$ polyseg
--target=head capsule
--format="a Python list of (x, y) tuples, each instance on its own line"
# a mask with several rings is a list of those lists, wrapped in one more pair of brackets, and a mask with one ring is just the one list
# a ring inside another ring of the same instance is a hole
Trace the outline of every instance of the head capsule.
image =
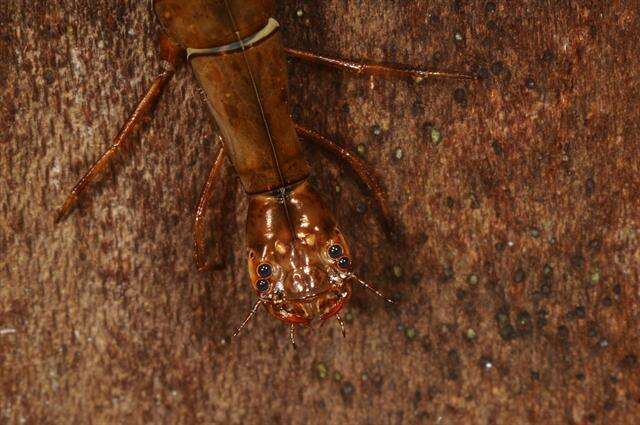
[(283, 204), (282, 197), (278, 195), (255, 195), (250, 200), (247, 224), (248, 264), (252, 286), (270, 314), (283, 321), (294, 324), (309, 324), (317, 320), (323, 321), (337, 314), (351, 298), (351, 257), (349, 248), (332, 216), (324, 206), (319, 196), (305, 180), (290, 189)]

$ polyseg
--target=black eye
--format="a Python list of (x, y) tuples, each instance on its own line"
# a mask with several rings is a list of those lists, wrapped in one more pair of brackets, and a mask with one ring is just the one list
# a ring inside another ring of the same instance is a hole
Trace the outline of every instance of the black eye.
[(343, 257), (338, 260), (338, 266), (344, 269), (350, 268), (349, 267), (351, 263), (349, 258), (347, 257)]
[(343, 254), (343, 250), (341, 246), (337, 244), (333, 244), (328, 250), (328, 254), (331, 258), (336, 259), (342, 256)]
[(266, 292), (264, 291), (268, 290), (270, 285), (268, 280), (264, 279), (259, 279), (256, 284), (256, 288), (261, 292)]
[(272, 275), (272, 266), (267, 263), (263, 263), (258, 266), (257, 271), (258, 275), (263, 278), (264, 278), (268, 277)]

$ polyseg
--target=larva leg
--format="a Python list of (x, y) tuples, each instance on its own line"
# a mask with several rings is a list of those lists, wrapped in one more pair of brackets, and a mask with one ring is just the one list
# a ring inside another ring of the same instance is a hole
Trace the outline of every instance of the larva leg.
[(385, 226), (390, 228), (392, 223), (390, 212), (383, 189), (365, 163), (352, 153), (316, 132), (303, 126), (296, 124), (296, 129), (298, 133), (302, 138), (310, 141), (331, 152), (347, 163), (355, 172), (363, 183), (368, 187), (376, 201), (381, 211)]
[(328, 57), (308, 51), (297, 50), (290, 48), (285, 48), (285, 53), (289, 56), (301, 60), (316, 64), (332, 67), (344, 71), (360, 75), (376, 75), (384, 77), (411, 78), (415, 80), (432, 79), (456, 79), (471, 80), (478, 78), (473, 75), (464, 73), (440, 71), (416, 68), (400, 64), (390, 63), (380, 63), (365, 61), (357, 61)]
[[(206, 209), (213, 195), (215, 183), (219, 180), (221, 167), (224, 161), (224, 152), (221, 142), (220, 147), (215, 157), (216, 158), (211, 168), (201, 194), (196, 213), (194, 224), (194, 254), (197, 267), (199, 271), (204, 271), (212, 269), (222, 268), (223, 264), (221, 256), (221, 251), (218, 249), (213, 262), (207, 262), (205, 255), (205, 223)], [(216, 243), (219, 248), (221, 238), (222, 226), (214, 226), (216, 229)], [(220, 208), (220, 204), (217, 205), (215, 215), (219, 216)]]
[(142, 120), (150, 111), (152, 107), (173, 75), (183, 56), (183, 50), (166, 36), (162, 35), (160, 41), (160, 52), (164, 68), (163, 72), (157, 76), (113, 141), (112, 146), (106, 151), (101, 156), (75, 186), (63, 205), (58, 211), (55, 219), (56, 223), (66, 217), (79, 198), (88, 188), (90, 183), (94, 181), (125, 146), (130, 135), (135, 131)]

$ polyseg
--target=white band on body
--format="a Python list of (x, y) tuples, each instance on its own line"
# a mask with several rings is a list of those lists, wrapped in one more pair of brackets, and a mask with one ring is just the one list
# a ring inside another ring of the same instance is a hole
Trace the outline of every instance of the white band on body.
[(266, 26), (259, 31), (249, 36), (245, 37), (242, 41), (238, 41), (221, 46), (212, 48), (203, 49), (187, 48), (187, 59), (189, 59), (193, 56), (216, 55), (223, 53), (227, 53), (246, 48), (261, 41), (269, 36), (279, 28), (278, 22), (274, 19), (270, 18)]

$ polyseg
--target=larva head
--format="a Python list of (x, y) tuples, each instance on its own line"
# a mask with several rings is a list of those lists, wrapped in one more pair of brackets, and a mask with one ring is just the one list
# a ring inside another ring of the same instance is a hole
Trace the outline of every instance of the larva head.
[(330, 213), (325, 208), (317, 194), (306, 181), (295, 187), (288, 193), (284, 205), (279, 196), (259, 195), (252, 197), (249, 208), (247, 224), (248, 266), (252, 286), (270, 314), (283, 321), (295, 324), (308, 324), (318, 320), (323, 321), (338, 313), (351, 297), (351, 258), (348, 246)]

